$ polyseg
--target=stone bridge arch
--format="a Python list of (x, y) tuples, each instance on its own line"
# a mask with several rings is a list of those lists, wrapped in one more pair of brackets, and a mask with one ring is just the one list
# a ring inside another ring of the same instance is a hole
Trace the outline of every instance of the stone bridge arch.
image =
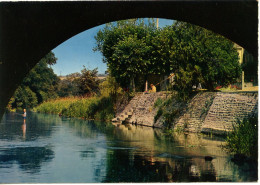
[(39, 60), (51, 50), (66, 40), (79, 33), (90, 28), (109, 22), (125, 19), (145, 17), (153, 17), (171, 19), (183, 21), (198, 25), (220, 34), (228, 38), (246, 49), (257, 58), (258, 52), (258, 2), (250, 0), (246, 1), (229, 1), (219, 0), (215, 1), (193, 0), (157, 1), (153, 1), (109, 1), (47, 2), (0, 2), (0, 119), (3, 114), (8, 101), (25, 76)]

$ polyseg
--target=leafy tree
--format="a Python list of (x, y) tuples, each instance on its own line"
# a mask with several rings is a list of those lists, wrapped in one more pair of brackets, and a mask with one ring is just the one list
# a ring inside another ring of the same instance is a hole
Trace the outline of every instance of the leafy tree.
[(131, 81), (133, 82), (137, 75), (145, 75), (150, 72), (152, 72), (149, 57), (152, 48), (150, 44), (150, 40), (155, 33), (156, 28), (154, 23), (150, 20), (146, 25), (143, 19), (136, 20), (136, 19), (129, 20), (119, 21), (115, 23), (111, 23), (106, 25), (104, 29), (99, 31), (95, 37), (97, 44), (93, 51), (100, 51), (104, 56), (103, 60), (107, 65), (111, 73), (111, 74), (122, 87), (128, 87)]
[(225, 86), (236, 81), (241, 73), (241, 68), (238, 62), (238, 54), (234, 47), (233, 43), (221, 36), (197, 26), (182, 22), (175, 22), (175, 24), (161, 29), (156, 29), (154, 24), (144, 24), (144, 20), (135, 20), (119, 21), (115, 23), (108, 24), (104, 29), (99, 31), (95, 38), (97, 42), (97, 46), (93, 50), (100, 51), (103, 55), (103, 60), (107, 64), (111, 74), (122, 87), (127, 87), (131, 80), (140, 76), (144, 77), (150, 74), (166, 74), (175, 73), (175, 89), (180, 92), (181, 97), (189, 96), (192, 91), (192, 86), (200, 83), (206, 88), (210, 90), (214, 90), (214, 85), (219, 84)]
[(14, 97), (16, 98), (13, 98), (12, 102), (10, 102), (12, 105), (12, 107), (31, 108), (37, 105), (38, 101), (37, 98), (36, 93), (35, 93), (27, 86), (21, 87), (23, 86), (19, 86), (17, 90), (15, 92)]
[(212, 32), (197, 26), (182, 22), (177, 22), (171, 27), (175, 34), (171, 37), (172, 41), (175, 46), (174, 51), (175, 60), (178, 65), (178, 69), (175, 70), (176, 76), (176, 88), (178, 91), (185, 92), (183, 91), (191, 92), (192, 85), (196, 85), (200, 83), (205, 87), (210, 90), (214, 90), (214, 84), (218, 83), (224, 86), (229, 84), (235, 82), (241, 73), (241, 67), (238, 61), (238, 54), (234, 47), (233, 43), (223, 37)]
[(76, 72), (78, 73), (73, 73), (66, 76), (65, 79), (60, 80), (57, 87), (58, 91), (57, 92), (59, 97), (77, 96), (81, 95), (80, 94), (80, 90), (78, 85), (75, 80), (75, 79), (80, 77), (80, 73)]
[(20, 108), (18, 107), (27, 108), (25, 107), (31, 108), (44, 101), (48, 100), (48, 99), (57, 97), (56, 88), (57, 84), (59, 80), (57, 76), (53, 71), (50, 66), (51, 65), (55, 64), (57, 60), (57, 58), (55, 58), (54, 53), (50, 52), (42, 59), (39, 62), (29, 73), (24, 79), (22, 83), (18, 88), (15, 93), (13, 97), (13, 101), (11, 103), (13, 108)]
[(79, 88), (79, 94), (82, 95), (86, 95), (94, 93), (98, 93), (99, 91), (99, 80), (97, 78), (97, 72), (98, 74), (97, 68), (96, 68), (92, 70), (86, 69), (86, 68), (84, 65), (83, 68), (79, 77), (75, 78), (74, 81), (77, 85)]
[(106, 96), (110, 96), (110, 95), (123, 93), (123, 90), (116, 81), (114, 77), (112, 77), (109, 75), (108, 75), (105, 80), (104, 82), (103, 80), (103, 82), (99, 84), (99, 87), (101, 95)]
[(57, 59), (51, 51), (50, 53), (46, 55), (43, 59), (40, 60), (38, 64), (34, 67), (23, 81), (21, 86), (28, 86), (34, 93), (35, 91), (38, 101), (38, 103), (45, 101), (50, 98), (54, 98), (57, 97), (56, 90), (55, 86), (56, 87), (59, 80), (57, 76), (49, 66), (55, 64)]

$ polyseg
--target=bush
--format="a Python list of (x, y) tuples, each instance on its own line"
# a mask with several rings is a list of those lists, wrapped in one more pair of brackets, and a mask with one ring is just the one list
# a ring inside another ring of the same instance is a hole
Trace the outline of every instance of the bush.
[(159, 98), (155, 101), (154, 106), (155, 107), (159, 107), (163, 104), (163, 100), (160, 98)]
[(43, 113), (62, 114), (63, 116), (70, 117), (77, 117), (89, 119), (103, 120), (110, 120), (112, 119), (114, 115), (113, 102), (111, 97), (107, 97), (103, 96), (104, 97), (96, 97), (82, 98), (74, 97), (66, 98), (62, 98), (45, 102), (40, 105), (34, 109), (35, 111)]
[(163, 111), (161, 107), (160, 107), (157, 112), (154, 118), (154, 123), (156, 123), (159, 118), (160, 118), (163, 113)]
[(258, 117), (256, 116), (254, 117), (250, 117), (247, 119), (242, 120), (244, 121), (237, 121), (237, 126), (233, 126), (233, 131), (227, 135), (227, 139), (226, 140), (229, 151), (236, 154), (240, 154), (245, 155), (254, 159), (257, 159), (258, 153)]

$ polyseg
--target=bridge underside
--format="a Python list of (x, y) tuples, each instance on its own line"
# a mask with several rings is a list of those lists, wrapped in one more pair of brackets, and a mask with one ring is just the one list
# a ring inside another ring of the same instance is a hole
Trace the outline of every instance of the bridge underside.
[(201, 0), (182, 1), (117, 1), (53, 2), (1, 2), (0, 5), (0, 119), (2, 116), (6, 106), (10, 98), (25, 76), (39, 60), (51, 50), (66, 40), (79, 33), (85, 30), (108, 22), (125, 19), (146, 17), (165, 18), (189, 22), (209, 29), (226, 37), (243, 47), (256, 57), (258, 54), (258, 1), (199, 1)]

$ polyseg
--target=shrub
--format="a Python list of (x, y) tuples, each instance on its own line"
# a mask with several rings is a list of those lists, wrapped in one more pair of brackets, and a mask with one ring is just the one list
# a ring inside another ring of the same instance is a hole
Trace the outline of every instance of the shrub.
[(156, 123), (159, 118), (160, 118), (163, 113), (163, 111), (161, 107), (160, 107), (157, 112), (154, 118), (154, 123)]
[(159, 98), (155, 101), (154, 106), (155, 107), (159, 107), (163, 104), (163, 100), (160, 98)]
[(259, 117), (255, 116), (254, 117), (250, 117), (247, 119), (242, 120), (244, 121), (237, 121), (237, 126), (233, 126), (233, 131), (227, 135), (227, 139), (226, 140), (227, 144), (227, 148), (233, 153), (237, 154), (241, 154), (245, 155), (254, 159), (257, 159), (258, 151), (258, 118)]

